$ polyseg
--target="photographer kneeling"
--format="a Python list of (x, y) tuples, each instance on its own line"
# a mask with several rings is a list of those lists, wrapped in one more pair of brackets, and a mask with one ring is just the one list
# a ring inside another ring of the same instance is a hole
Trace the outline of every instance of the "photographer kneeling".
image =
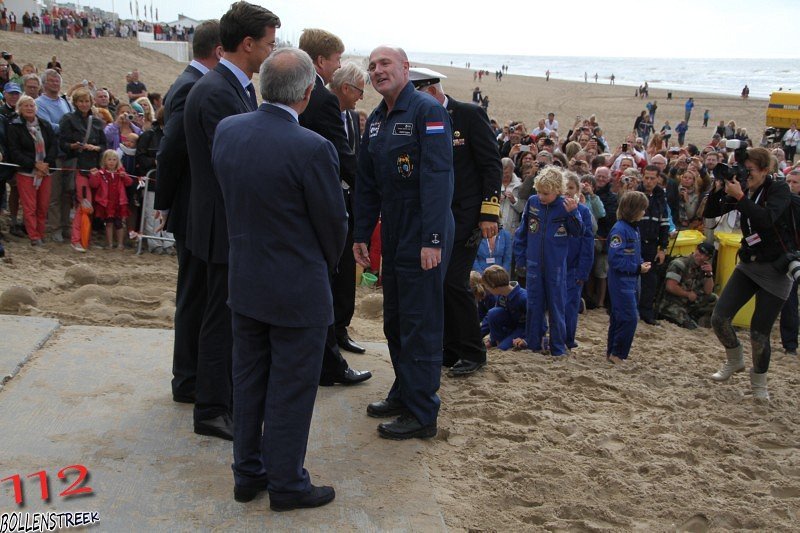
[(792, 287), (792, 280), (787, 274), (787, 253), (795, 249), (790, 212), (790, 192), (787, 183), (776, 181), (769, 173), (772, 166), (772, 155), (765, 148), (750, 148), (745, 159), (737, 155), (737, 161), (748, 170), (744, 191), (738, 179), (716, 179), (713, 192), (709, 196), (704, 216), (709, 218), (719, 216), (736, 209), (741, 213), (741, 227), (743, 234), (738, 263), (719, 298), (711, 318), (712, 328), (726, 350), (727, 360), (721, 370), (711, 376), (714, 381), (724, 381), (745, 368), (743, 349), (731, 324), (736, 313), (755, 295), (755, 309), (750, 323), (753, 369), (749, 372), (754, 399), (769, 401), (766, 376), (770, 360), (770, 332)]

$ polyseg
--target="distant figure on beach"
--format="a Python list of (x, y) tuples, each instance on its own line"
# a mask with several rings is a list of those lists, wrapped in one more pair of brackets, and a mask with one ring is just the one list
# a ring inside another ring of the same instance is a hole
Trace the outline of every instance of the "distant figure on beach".
[(483, 97), (481, 101), (480, 105), (484, 110), (488, 110), (489, 103), (489, 99), (488, 95), (484, 97)]
[(478, 77), (479, 81), (482, 81), (482, 79), (484, 72), (483, 70), (479, 70), (478, 73)]
[(598, 73), (595, 73), (594, 77), (595, 83), (598, 83)]
[(615, 75), (612, 73), (610, 77), (610, 85), (615, 85)]
[(748, 85), (745, 85), (743, 89), (742, 88), (741, 96), (743, 99), (747, 99), (749, 97), (749, 93), (750, 91)]
[(482, 97), (480, 87), (476, 87), (473, 91), (472, 99), (472, 103), (476, 104), (477, 105), (481, 105), (482, 101)]
[(660, 131), (662, 137), (666, 146), (669, 147), (669, 143), (672, 133), (672, 129), (668, 120), (666, 120)]
[(586, 71), (584, 74), (584, 79), (585, 83), (588, 83), (588, 74)]
[(549, 69), (547, 70), (546, 71), (546, 81), (549, 81), (550, 73)]
[(692, 97), (691, 97), (686, 101), (685, 106), (685, 116), (684, 120), (688, 123), (689, 122), (693, 107), (695, 106), (694, 101)]
[(708, 122), (710, 118), (710, 112), (707, 108), (704, 112), (703, 117), (703, 122), (702, 127), (704, 127), (704, 128), (708, 126)]

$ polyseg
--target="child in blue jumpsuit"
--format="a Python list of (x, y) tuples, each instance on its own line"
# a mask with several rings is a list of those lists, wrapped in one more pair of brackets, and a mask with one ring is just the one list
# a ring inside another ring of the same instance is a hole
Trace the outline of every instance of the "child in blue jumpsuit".
[(549, 314), (550, 337), (549, 347), (552, 355), (560, 356), (566, 353), (565, 339), (566, 335), (565, 314), (568, 242), (570, 236), (577, 237), (583, 232), (583, 226), (577, 210), (578, 203), (574, 198), (561, 196), (565, 191), (565, 180), (561, 169), (554, 166), (545, 168), (535, 180), (536, 193), (529, 198), (519, 227), (515, 235), (514, 250), (517, 265), (526, 267), (526, 285), (528, 299), (526, 338), (514, 346), (521, 347), (528, 346), (534, 351), (542, 350), (542, 336), (545, 326), (545, 311)]
[(470, 272), (469, 285), (477, 306), (478, 317), (481, 327), (481, 336), (482, 338), (489, 334), (489, 328), (487, 316), (489, 311), (494, 308), (497, 302), (497, 297), (487, 291), (486, 287), (482, 283), (482, 273), (474, 270)]
[(608, 289), (611, 302), (611, 314), (608, 335), (607, 360), (613, 363), (620, 363), (628, 358), (638, 321), (639, 275), (649, 271), (651, 266), (650, 262), (642, 262), (640, 234), (635, 224), (643, 217), (648, 206), (648, 198), (644, 193), (637, 191), (630, 191), (623, 194), (619, 202), (617, 213), (618, 220), (609, 233), (608, 238)]
[[(583, 226), (583, 230), (580, 236), (570, 238), (567, 260), (567, 292), (565, 313), (566, 335), (565, 341), (567, 348), (572, 349), (577, 347), (575, 340), (582, 290), (591, 273), (594, 260), (594, 234), (592, 228), (592, 215), (590, 210), (586, 205), (578, 203), (578, 210)], [(580, 193), (580, 180), (575, 172), (566, 172), (566, 179), (567, 195), (577, 198)]]
[(509, 350), (513, 345), (515, 339), (524, 338), (526, 327), (527, 301), (527, 292), (515, 282), (511, 282), (508, 272), (499, 265), (488, 266), (484, 273), (482, 279), (482, 283), (490, 293), (497, 298), (496, 306), (489, 311), (486, 317), (490, 335), (487, 347), (496, 346), (502, 350)]

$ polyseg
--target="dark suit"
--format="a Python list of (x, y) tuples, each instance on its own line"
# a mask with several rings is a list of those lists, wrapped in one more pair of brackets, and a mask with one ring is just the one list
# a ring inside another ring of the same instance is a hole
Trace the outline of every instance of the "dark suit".
[[(321, 77), (317, 74), (315, 83), (307, 109), (299, 116), (300, 125), (317, 133), (333, 143), (339, 160), (339, 178), (352, 188), (355, 184), (355, 177), (357, 170), (357, 161), (355, 152), (348, 141), (337, 97), (326, 88)], [(352, 316), (352, 311), (349, 317), (337, 316), (326, 335), (325, 351), (322, 372), (323, 381), (344, 374), (348, 366), (338, 347), (336, 326), (346, 322), (345, 329)], [(352, 265), (351, 279), (355, 280), (355, 263), (347, 258), (345, 264), (337, 268), (332, 284), (334, 309), (344, 313), (354, 306), (355, 293), (354, 282), (351, 289), (342, 278), (347, 275), (343, 268)], [(342, 275), (337, 275), (341, 269)]]
[(205, 263), (207, 297), (199, 338), (195, 412), (195, 422), (231, 413), (231, 354), (232, 346), (230, 309), (227, 304), (228, 294), (228, 232), (223, 198), (219, 183), (211, 162), (211, 151), (216, 127), (222, 119), (252, 110), (246, 93), (233, 72), (221, 63), (195, 83), (186, 100), (184, 122), (191, 175), (191, 185), (186, 244), (193, 255)]
[(320, 136), (300, 126), (287, 111), (265, 103), (257, 112), (225, 119), (220, 124), (214, 141), (213, 163), (220, 182), (230, 230), (230, 306), (233, 312), (234, 454), (234, 477), (237, 486), (254, 486), (268, 480), (268, 491), (284, 496), (310, 490), (309, 476), (303, 465), (322, 361), (323, 337), (333, 318), (329, 276), (342, 254), (347, 228), (347, 217), (341, 193), (336, 153), (332, 144)]
[(447, 109), (452, 121), (453, 133), (454, 194), (451, 206), (455, 222), (455, 233), (453, 249), (444, 282), (444, 342), (443, 365), (451, 366), (460, 359), (477, 362), (486, 361), (486, 352), (482, 339), (475, 301), (469, 288), (469, 277), (478, 249), (477, 244), (473, 247), (466, 246), (468, 240), (481, 221), (497, 222), (499, 215), (499, 193), (502, 177), (502, 166), (495, 136), (485, 111), (476, 105), (456, 101), (448, 96)]
[(155, 209), (169, 210), (166, 229), (174, 234), (178, 256), (178, 272), (176, 290), (176, 306), (174, 324), (173, 372), (172, 387), (173, 396), (190, 400), (194, 398), (197, 367), (198, 339), (206, 300), (206, 272), (205, 263), (194, 256), (186, 247), (186, 231), (191, 184), (190, 167), (183, 116), (187, 96), (194, 85), (204, 74), (190, 64), (173, 84), (165, 96), (164, 113), (164, 134), (157, 157), (157, 178), (155, 192)]

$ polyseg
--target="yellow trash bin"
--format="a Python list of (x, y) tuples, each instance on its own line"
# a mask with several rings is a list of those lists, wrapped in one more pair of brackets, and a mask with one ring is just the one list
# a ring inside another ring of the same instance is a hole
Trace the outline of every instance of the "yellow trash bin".
[[(721, 232), (714, 234), (720, 245), (717, 261), (716, 274), (716, 283), (718, 294), (721, 293), (724, 286), (732, 274), (735, 267), (738, 262), (738, 258), (737, 254), (740, 247), (742, 235), (737, 233), (725, 233)], [(753, 297), (741, 308), (732, 321), (733, 325), (740, 327), (749, 328), (755, 305), (755, 298)]]
[(676, 238), (671, 238), (666, 252), (671, 252), (671, 257), (683, 256), (687, 256), (692, 254), (697, 246), (706, 239), (702, 232), (695, 230), (681, 230), (677, 236), (677, 242), (674, 242)]

